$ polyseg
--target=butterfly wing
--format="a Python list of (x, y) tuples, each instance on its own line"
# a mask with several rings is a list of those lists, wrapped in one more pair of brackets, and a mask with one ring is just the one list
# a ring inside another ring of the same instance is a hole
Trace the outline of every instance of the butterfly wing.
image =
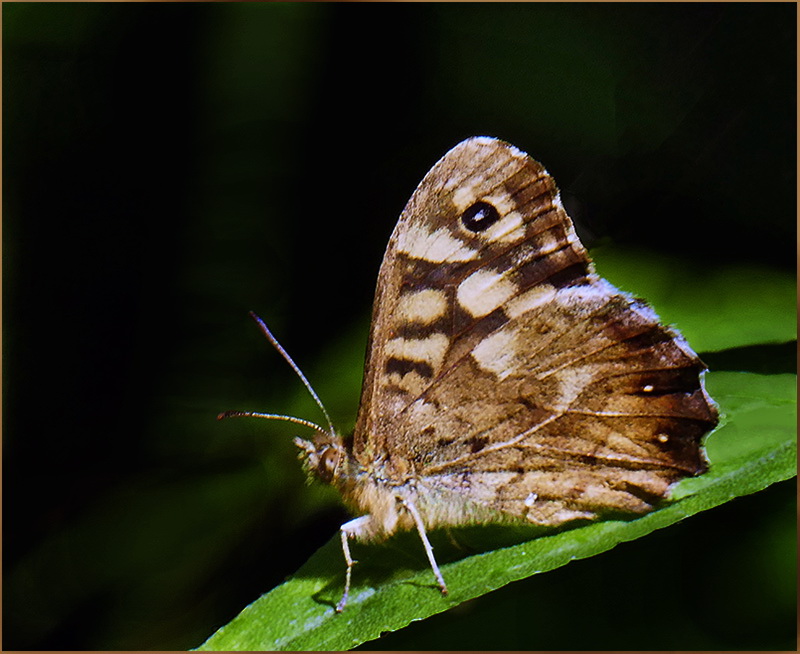
[(662, 325), (649, 306), (621, 292), (597, 276), (559, 199), (556, 184), (541, 165), (514, 147), (496, 139), (477, 137), (462, 142), (445, 155), (423, 179), (404, 210), (390, 240), (379, 277), (361, 406), (354, 436), (354, 454), (362, 466), (395, 481), (413, 479), (420, 492), (418, 502), (431, 524), (466, 522), (484, 507), (547, 525), (611, 511), (647, 511), (666, 493), (671, 482), (706, 469), (699, 439), (717, 423), (716, 409), (702, 386), (703, 364), (678, 333)]

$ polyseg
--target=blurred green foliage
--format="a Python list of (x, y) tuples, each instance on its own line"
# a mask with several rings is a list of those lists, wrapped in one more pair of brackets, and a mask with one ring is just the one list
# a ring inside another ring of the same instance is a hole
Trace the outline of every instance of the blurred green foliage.
[[(585, 244), (619, 246), (641, 272), (641, 295), (649, 291), (646, 253), (702, 271), (690, 277), (675, 272), (676, 287), (732, 277), (723, 315), (736, 316), (736, 290), (755, 269), (779, 284), (745, 322), (785, 336), (739, 340), (734, 327), (723, 350), (703, 356), (715, 370), (794, 373), (795, 346), (784, 325), (795, 267), (795, 6), (790, 4), (613, 5), (589, 4), (432, 5), (7, 3), (3, 5), (4, 581), (3, 649), (183, 649), (195, 646), (303, 564), (346, 519), (330, 489), (304, 485), (287, 425), (213, 419), (221, 409), (250, 408), (317, 418), (316, 408), (246, 315), (258, 311), (307, 373), (342, 431), (354, 424), (374, 281), (389, 233), (413, 187), (440, 155), (467, 135), (488, 134), (511, 141), (544, 163), (556, 179)], [(516, 583), (368, 645), (373, 648), (504, 647), (519, 649), (792, 649), (796, 632), (794, 482), (786, 482), (605, 554)], [(705, 339), (703, 325), (686, 325), (693, 338)]]

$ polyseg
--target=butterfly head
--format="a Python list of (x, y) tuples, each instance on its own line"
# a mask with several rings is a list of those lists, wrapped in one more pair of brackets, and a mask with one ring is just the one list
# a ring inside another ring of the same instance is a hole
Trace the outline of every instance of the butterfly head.
[(325, 483), (330, 483), (336, 480), (342, 468), (342, 464), (347, 459), (347, 454), (341, 438), (336, 433), (320, 432), (310, 441), (295, 437), (294, 443), (300, 450), (299, 456), (303, 461), (304, 468)]

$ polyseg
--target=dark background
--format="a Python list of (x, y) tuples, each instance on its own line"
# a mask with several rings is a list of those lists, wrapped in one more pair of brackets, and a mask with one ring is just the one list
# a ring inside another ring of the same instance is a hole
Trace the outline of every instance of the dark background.
[[(497, 135), (528, 151), (554, 174), (587, 246), (608, 242), (711, 262), (755, 262), (791, 271), (795, 269), (796, 13), (795, 4), (515, 4), (509, 5), (3, 4), (3, 329), (4, 425), (3, 478), (3, 649), (179, 649), (193, 647), (304, 562), (346, 519), (329, 490), (306, 486), (291, 443), (294, 427), (249, 421), (215, 422), (220, 409), (247, 408), (321, 419), (293, 376), (246, 317), (250, 309), (261, 313), (309, 376), (343, 430), (354, 423), (374, 283), (385, 245), (404, 203), (425, 172), (447, 149), (471, 134)], [(442, 649), (795, 649), (795, 487), (788, 481), (613, 551), (509, 586), (367, 646)], [(764, 372), (793, 371), (794, 345), (748, 352)], [(738, 369), (735, 352), (716, 356), (716, 368)]]

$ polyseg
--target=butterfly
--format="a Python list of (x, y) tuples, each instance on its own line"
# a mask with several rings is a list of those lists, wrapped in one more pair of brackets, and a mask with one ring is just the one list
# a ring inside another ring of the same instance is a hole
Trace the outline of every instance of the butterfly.
[[(310, 440), (294, 439), (309, 475), (337, 488), (356, 517), (341, 526), (341, 543), (346, 564), (345, 587), (336, 609), (342, 612), (349, 598), (353, 561), (348, 541), (379, 541), (402, 529), (416, 529), (442, 594), (448, 591), (426, 533), (436, 527), (504, 521), (550, 525), (620, 513), (641, 514), (654, 508), (680, 478), (701, 474), (708, 467), (700, 439), (718, 423), (717, 408), (702, 384), (705, 366), (678, 331), (664, 325), (645, 302), (620, 291), (598, 275), (563, 206), (555, 182), (543, 166), (509, 143), (490, 137), (472, 137), (456, 145), (432, 167), (410, 198), (391, 236), (378, 277), (361, 400), (354, 433), (348, 438), (298, 418), (243, 412), (221, 414), (273, 417), (311, 426), (318, 433)], [(294, 366), (259, 318), (263, 332)]]

